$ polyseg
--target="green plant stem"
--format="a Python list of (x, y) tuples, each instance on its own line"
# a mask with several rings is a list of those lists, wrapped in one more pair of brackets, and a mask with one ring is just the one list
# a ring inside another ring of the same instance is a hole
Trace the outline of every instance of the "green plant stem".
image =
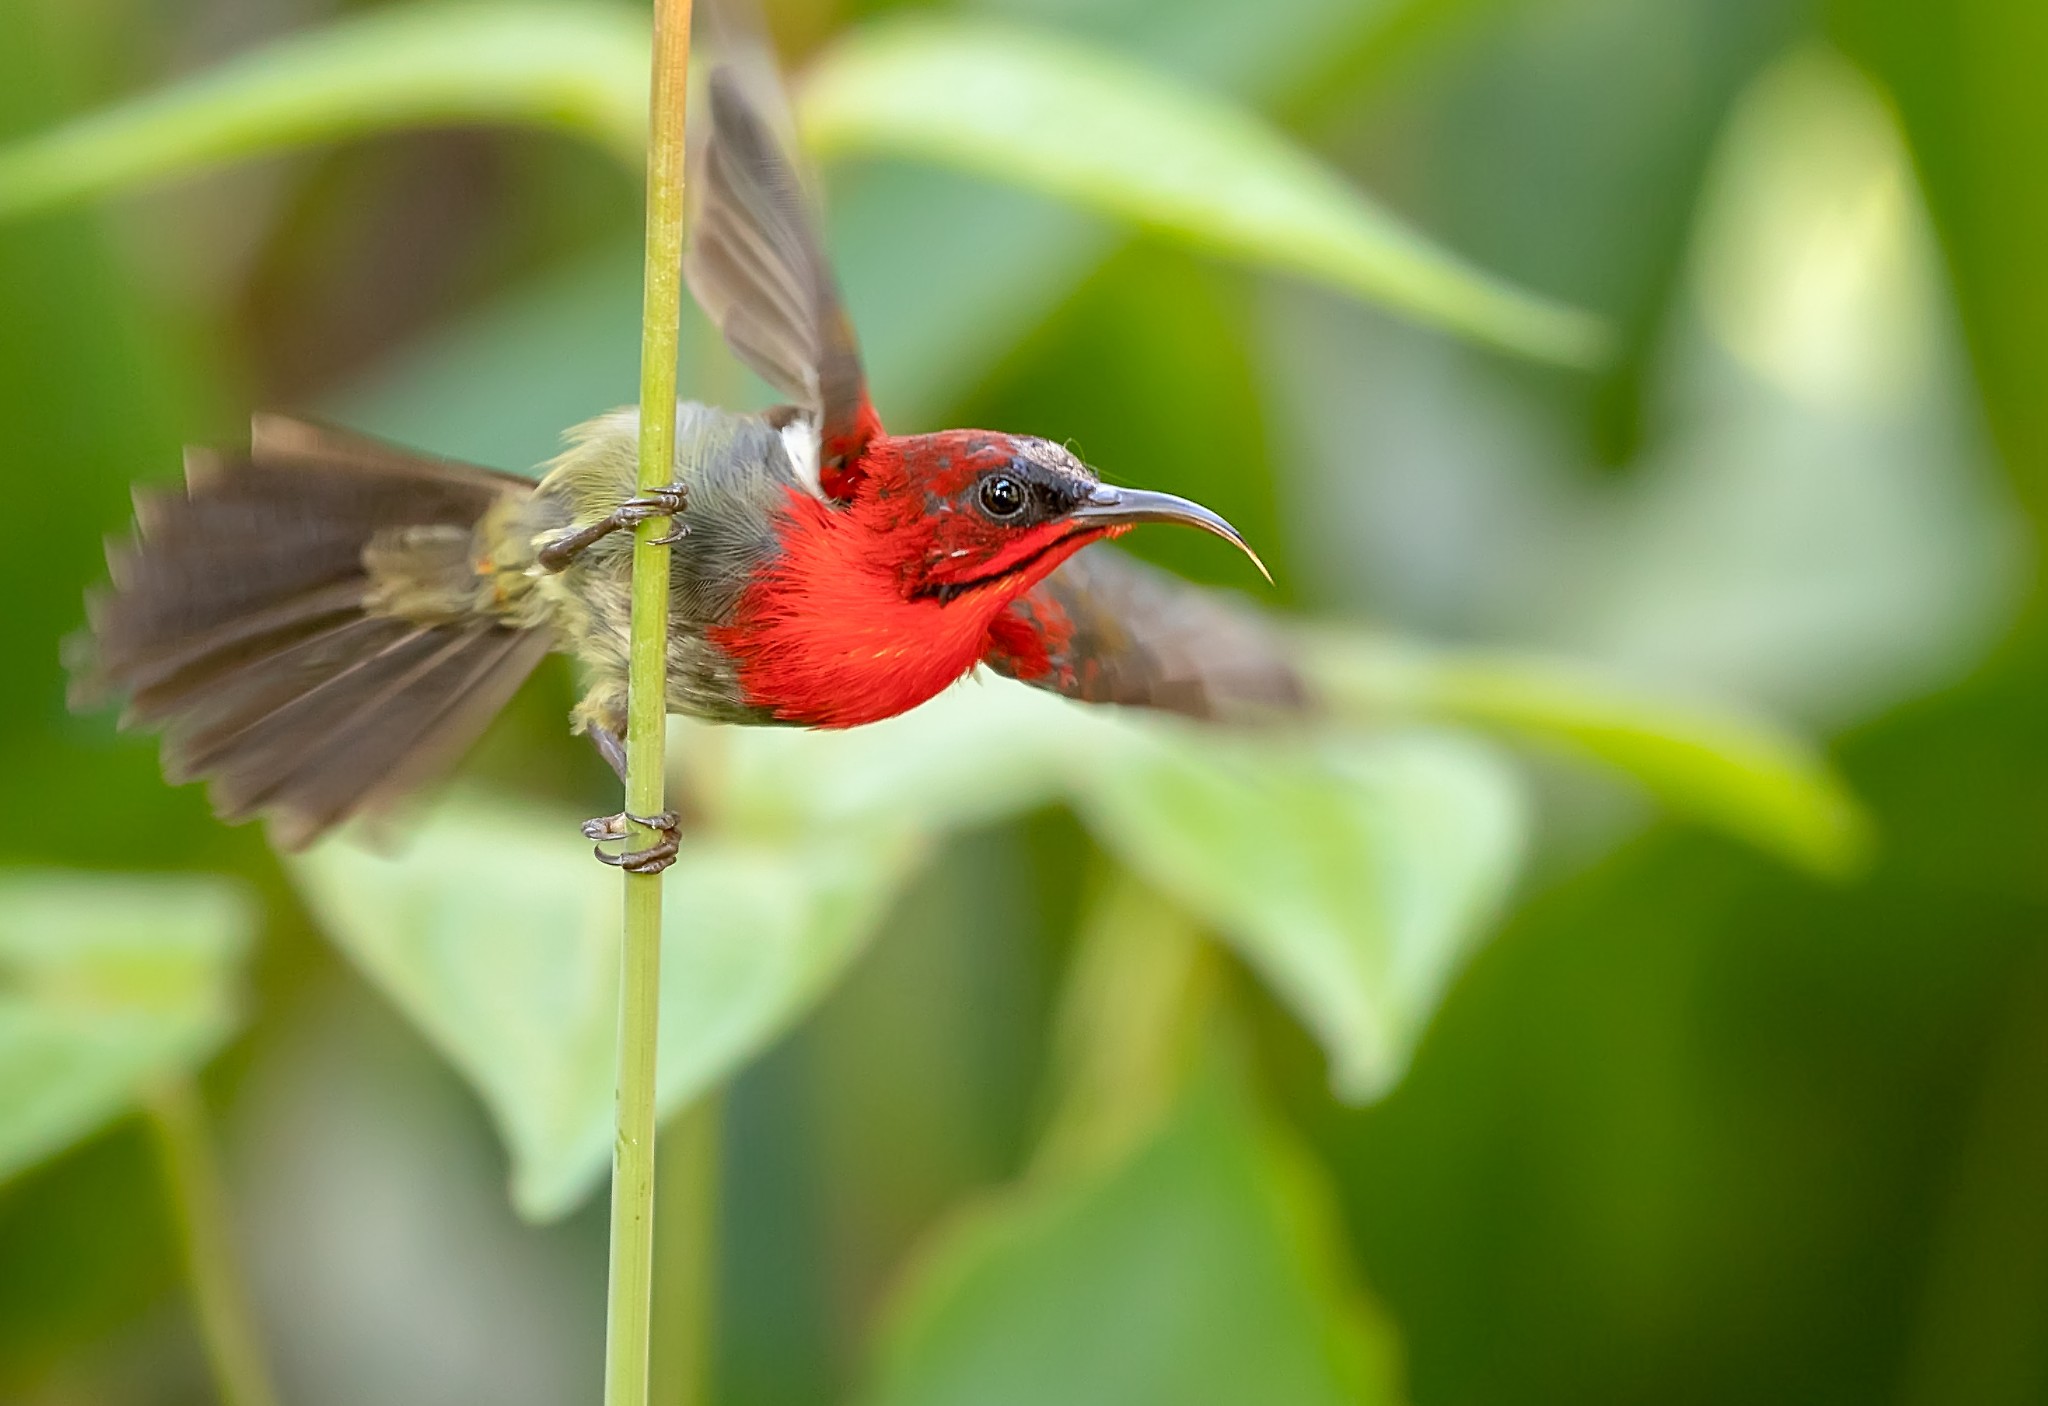
[(701, 1406), (709, 1399), (715, 1290), (721, 1110), (719, 1095), (711, 1092), (671, 1119), (664, 1131), (657, 1199), (661, 1217), (657, 1239), (656, 1280), (664, 1330), (654, 1346), (652, 1371), (654, 1398), (664, 1406)]
[[(648, 1399), (652, 1297), (658, 1019), (660, 986), (661, 886), (659, 875), (626, 875), (618, 1050), (617, 1125), (612, 1187), (605, 1406), (644, 1406)], [(684, 208), (685, 107), (691, 0), (656, 0), (648, 168), (638, 485), (645, 492), (675, 478), (675, 416)], [(630, 626), (627, 811), (652, 816), (664, 808), (669, 549), (654, 542), (670, 525), (658, 519), (636, 529)], [(653, 843), (654, 832), (636, 826), (638, 844)]]
[(224, 1185), (209, 1136), (201, 1096), (189, 1077), (179, 1076), (158, 1084), (145, 1096), (143, 1107), (157, 1142), (168, 1193), (180, 1237), (197, 1320), (220, 1399), (227, 1406), (274, 1406), (275, 1396), (232, 1244)]

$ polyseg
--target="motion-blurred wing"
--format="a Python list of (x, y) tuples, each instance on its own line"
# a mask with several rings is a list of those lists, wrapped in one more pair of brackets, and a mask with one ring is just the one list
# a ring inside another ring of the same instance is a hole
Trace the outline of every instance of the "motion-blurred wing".
[(1204, 719), (1245, 720), (1304, 711), (1310, 701), (1283, 639), (1265, 621), (1224, 594), (1192, 586), (1110, 548), (1097, 546), (1082, 551), (1009, 608), (991, 631), (993, 645), (984, 662), (1018, 680), (1084, 701), (1160, 708)]
[(698, 202), (684, 269), (694, 295), (740, 358), (783, 394), (814, 414), (820, 441), (820, 485), (828, 497), (843, 497), (850, 486), (845, 473), (880, 426), (868, 401), (857, 349), (832, 273), (825, 261), (803, 183), (778, 142), (740, 67), (720, 66), (710, 75), (709, 130), (692, 184)]
[(369, 559), (382, 543), (443, 563), (457, 582), (472, 572), (472, 528), (510, 495), (531, 492), (531, 481), (409, 451), (305, 421), (261, 416), (248, 454), (188, 451), (186, 488), (138, 491), (135, 535), (109, 547), (111, 587), (88, 598), (91, 636), (70, 646), (74, 706), (93, 706), (113, 695), (128, 699), (122, 724), (162, 730), (164, 770), (173, 783), (205, 778), (217, 813), (231, 822), (266, 814), (279, 847), (297, 849), (352, 815), (382, 812), (447, 769), (476, 740), (550, 649), (552, 635), (477, 611), (410, 620), (382, 605)]

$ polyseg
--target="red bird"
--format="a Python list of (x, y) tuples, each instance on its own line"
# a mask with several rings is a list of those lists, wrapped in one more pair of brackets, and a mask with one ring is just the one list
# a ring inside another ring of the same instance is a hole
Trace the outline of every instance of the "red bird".
[[(127, 695), (126, 723), (161, 727), (167, 777), (205, 780), (224, 819), (268, 815), (278, 844), (299, 847), (350, 815), (387, 806), (464, 752), (550, 649), (574, 655), (590, 685), (572, 720), (623, 775), (632, 524), (674, 518), (668, 709), (723, 722), (841, 728), (888, 718), (926, 701), (979, 665), (1074, 698), (1221, 717), (1299, 708), (1304, 689), (1282, 644), (1251, 614), (1095, 544), (1145, 522), (1183, 522), (1250, 550), (1224, 519), (1177, 496), (1111, 487), (1065, 449), (1040, 439), (975, 429), (896, 437), (883, 431), (797, 175), (731, 69), (710, 78), (711, 131), (695, 179), (699, 202), (686, 269), (691, 288), (737, 355), (795, 404), (754, 416), (684, 402), (677, 407), (677, 483), (650, 496), (636, 494), (637, 411), (621, 409), (578, 428), (540, 482), (416, 454), (299, 422), (259, 416), (247, 455), (188, 454), (185, 492), (138, 495), (136, 539), (109, 551), (113, 589), (89, 601), (92, 644), (80, 666), (78, 696)], [(659, 845), (606, 859), (646, 873), (664, 867), (676, 851), (673, 816)], [(621, 838), (624, 816), (586, 825), (593, 839)]]

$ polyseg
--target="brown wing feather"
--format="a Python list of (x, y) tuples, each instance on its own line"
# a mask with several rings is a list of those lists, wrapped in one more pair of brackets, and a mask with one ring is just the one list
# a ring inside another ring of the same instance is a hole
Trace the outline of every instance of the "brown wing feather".
[(693, 294), (736, 354), (771, 385), (818, 416), (827, 492), (834, 493), (833, 473), (854, 459), (876, 428), (853, 334), (820, 244), (801, 175), (780, 146), (738, 69), (720, 66), (710, 75), (710, 127), (691, 186), (698, 201), (684, 270)]
[(248, 455), (191, 453), (185, 491), (150, 490), (137, 496), (137, 534), (110, 549), (111, 588), (88, 601), (92, 635), (73, 650), (76, 702), (126, 695), (125, 723), (162, 729), (164, 770), (173, 781), (207, 779), (217, 811), (230, 821), (265, 813), (279, 845), (296, 848), (354, 813), (382, 810), (447, 767), (480, 733), (549, 648), (549, 634), (488, 618), (424, 625), (374, 613), (364, 549), (392, 528), (470, 528), (509, 492), (530, 491), (530, 481), (469, 465), (414, 454), (338, 430), (275, 417), (257, 419)]
[(994, 645), (984, 661), (1000, 673), (1082, 701), (1158, 708), (1204, 719), (1245, 720), (1304, 711), (1310, 700), (1286, 642), (1268, 622), (1224, 593), (1198, 588), (1107, 547), (1098, 546), (1080, 552), (1009, 609), (992, 632)]
[(530, 477), (428, 454), (324, 423), (275, 413), (259, 412), (252, 417), (249, 464), (262, 468), (298, 468), (319, 471), (345, 470), (412, 483), (437, 480), (452, 486), (467, 487), (494, 495), (507, 488), (526, 489), (534, 483)]

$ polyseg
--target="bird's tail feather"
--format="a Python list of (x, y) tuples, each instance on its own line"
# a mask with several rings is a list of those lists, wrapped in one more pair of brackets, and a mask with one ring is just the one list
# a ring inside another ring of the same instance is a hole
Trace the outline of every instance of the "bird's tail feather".
[(216, 810), (230, 822), (267, 814), (277, 844), (296, 849), (353, 814), (384, 809), (458, 759), (548, 650), (547, 634), (488, 615), (420, 622), (381, 612), (364, 554), (374, 541), (418, 530), (468, 531), (508, 495), (528, 491), (526, 480), (421, 456), (302, 422), (262, 418), (248, 456), (189, 455), (184, 492), (138, 493), (135, 537), (109, 547), (112, 588), (89, 600), (90, 629), (74, 659), (74, 706), (125, 694), (123, 725), (162, 728), (164, 769), (172, 781), (207, 780)]

